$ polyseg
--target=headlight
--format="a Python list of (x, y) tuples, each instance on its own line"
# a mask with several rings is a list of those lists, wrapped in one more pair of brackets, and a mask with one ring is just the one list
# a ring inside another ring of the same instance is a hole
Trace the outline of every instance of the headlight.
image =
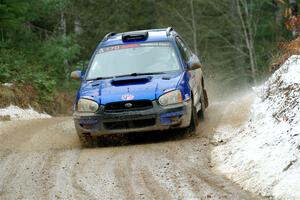
[(77, 107), (78, 112), (96, 112), (98, 110), (99, 106), (96, 102), (91, 100), (85, 99), (79, 99)]
[(176, 90), (172, 91), (162, 95), (159, 99), (159, 104), (161, 104), (163, 106), (174, 104), (181, 103), (183, 102), (181, 92), (179, 90)]

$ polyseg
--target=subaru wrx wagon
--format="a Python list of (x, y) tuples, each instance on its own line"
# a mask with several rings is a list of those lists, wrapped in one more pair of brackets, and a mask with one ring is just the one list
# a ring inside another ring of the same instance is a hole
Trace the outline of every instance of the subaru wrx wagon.
[(187, 129), (192, 132), (196, 131), (196, 127), (199, 119), (204, 117), (204, 113), (208, 104), (201, 63), (198, 58), (191, 50), (179, 34), (173, 28), (159, 29), (137, 31), (121, 33), (111, 33), (107, 34), (94, 51), (85, 73), (78, 71), (72, 72), (71, 78), (81, 80), (81, 85), (77, 94), (74, 106), (74, 119), (75, 125), (80, 141), (84, 146), (88, 146), (93, 142), (93, 138), (99, 136), (107, 134), (118, 134), (130, 132), (142, 132), (173, 129)]

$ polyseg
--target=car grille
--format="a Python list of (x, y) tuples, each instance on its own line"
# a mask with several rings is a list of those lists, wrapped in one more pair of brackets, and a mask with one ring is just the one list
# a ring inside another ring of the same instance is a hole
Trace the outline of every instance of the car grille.
[(121, 129), (139, 128), (148, 127), (146, 126), (151, 126), (155, 125), (155, 123), (156, 119), (154, 118), (150, 119), (136, 120), (123, 121), (115, 122), (105, 122), (104, 125), (105, 128), (110, 130)]
[(148, 100), (138, 100), (134, 101), (127, 101), (117, 102), (109, 103), (105, 105), (105, 111), (108, 112), (121, 112), (137, 110), (144, 110), (151, 109), (153, 106), (152, 101)]

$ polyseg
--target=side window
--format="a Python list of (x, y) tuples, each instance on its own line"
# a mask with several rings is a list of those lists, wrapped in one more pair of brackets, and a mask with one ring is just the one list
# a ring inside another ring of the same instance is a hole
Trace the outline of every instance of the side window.
[(193, 56), (192, 52), (188, 46), (186, 42), (179, 38), (182, 42), (184, 45), (185, 49), (184, 49), (186, 53), (187, 54), (189, 59)]
[(188, 64), (189, 61), (192, 56), (192, 54), (186, 44), (178, 37), (176, 37), (176, 42), (180, 52), (185, 63)]
[(179, 38), (180, 37), (176, 37), (176, 42), (181, 55), (184, 62), (186, 65), (188, 62), (188, 56), (185, 51), (184, 44), (182, 42)]

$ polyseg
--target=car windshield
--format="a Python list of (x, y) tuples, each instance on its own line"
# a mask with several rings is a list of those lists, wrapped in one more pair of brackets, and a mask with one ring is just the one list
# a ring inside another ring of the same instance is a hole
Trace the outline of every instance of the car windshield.
[(166, 72), (178, 71), (180, 68), (178, 58), (174, 49), (169, 42), (152, 42), (154, 43), (131, 44), (113, 46), (102, 48), (97, 51), (87, 75), (86, 79), (88, 80), (129, 75), (165, 73)]

